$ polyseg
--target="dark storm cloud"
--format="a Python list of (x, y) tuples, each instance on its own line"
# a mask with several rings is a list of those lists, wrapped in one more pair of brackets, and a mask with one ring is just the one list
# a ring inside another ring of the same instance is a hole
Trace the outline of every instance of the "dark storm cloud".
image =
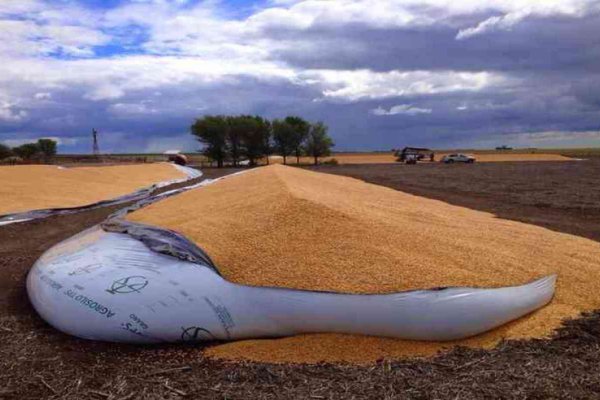
[[(518, 24), (509, 31), (492, 32), (460, 40), (456, 39), (459, 23), (414, 29), (372, 29), (359, 24), (340, 27), (315, 27), (305, 32), (283, 31), (278, 35), (303, 51), (295, 51), (293, 45), (279, 52), (278, 56), (300, 68), (324, 69), (425, 70), (496, 71), (517, 80), (509, 89), (398, 98), (360, 104), (344, 115), (344, 119), (352, 121), (354, 115), (364, 116), (365, 109), (379, 107), (387, 109), (397, 104), (408, 104), (433, 109), (432, 113), (425, 115), (413, 115), (365, 116), (366, 120), (340, 124), (351, 130), (356, 126), (377, 134), (368, 135), (354, 134), (353, 141), (359, 146), (367, 146), (370, 140), (391, 145), (398, 142), (431, 145), (449, 145), (487, 135), (551, 130), (568, 131), (598, 130), (600, 126), (600, 14), (596, 12), (581, 18), (568, 17), (530, 18)], [(489, 16), (477, 16), (477, 20), (485, 20)]]
[(85, 90), (70, 90), (54, 91), (52, 99), (27, 110), (32, 117), (22, 122), (17, 121), (0, 125), (0, 141), (14, 138), (16, 129), (22, 132), (21, 139), (36, 139), (41, 136), (63, 138), (62, 151), (88, 151), (90, 134), (93, 127), (101, 131), (101, 142), (105, 151), (122, 152), (142, 151), (153, 142), (169, 142), (169, 137), (187, 135), (191, 137), (183, 142), (178, 146), (193, 151), (199, 147), (189, 134), (189, 127), (195, 118), (208, 114), (238, 114), (245, 113), (261, 115), (271, 118), (280, 118), (290, 114), (312, 115), (318, 106), (312, 101), (319, 92), (307, 87), (300, 87), (284, 81), (264, 82), (249, 76), (243, 79), (228, 83), (162, 86), (160, 90), (132, 92), (116, 99), (93, 101), (81, 101), (85, 96)]
[[(554, 71), (583, 73), (600, 72), (600, 12), (582, 18), (568, 17), (534, 17), (524, 20), (508, 31), (496, 31), (457, 41), (456, 36), (462, 23), (453, 23), (422, 27), (394, 29), (377, 29), (356, 23), (339, 26), (315, 26), (305, 30), (272, 29), (267, 33), (289, 43), (286, 48), (275, 53), (278, 57), (298, 67), (320, 69), (349, 69), (364, 68), (382, 71), (397, 69), (406, 70), (442, 70), (524, 72), (537, 71)], [(482, 15), (472, 20), (484, 20), (492, 15)]]

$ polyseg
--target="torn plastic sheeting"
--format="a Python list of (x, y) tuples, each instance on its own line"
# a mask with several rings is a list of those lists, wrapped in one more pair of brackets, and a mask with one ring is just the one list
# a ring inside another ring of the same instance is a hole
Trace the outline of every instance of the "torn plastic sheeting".
[(333, 332), (383, 336), (403, 339), (444, 341), (469, 337), (492, 329), (529, 313), (547, 304), (553, 296), (556, 276), (549, 276), (525, 285), (493, 289), (449, 288), (438, 290), (421, 290), (379, 295), (354, 295), (238, 285), (225, 280), (209, 267), (153, 252), (141, 242), (126, 234), (107, 232), (95, 227), (54, 246), (38, 260), (28, 275), (27, 290), (32, 303), (40, 315), (49, 323), (62, 331), (82, 338), (116, 342), (145, 343), (237, 339), (286, 336), (304, 333)]
[(133, 212), (156, 202), (180, 193), (212, 184), (220, 180), (247, 172), (246, 170), (241, 171), (213, 179), (205, 179), (198, 183), (180, 188), (171, 190), (152, 196), (143, 199), (125, 208), (118, 210), (109, 216), (104, 224), (109, 221), (114, 223), (116, 219), (120, 219), (127, 214)]
[(24, 222), (29, 220), (45, 218), (54, 215), (61, 215), (70, 214), (92, 209), (120, 204), (132, 201), (140, 200), (148, 197), (157, 189), (173, 184), (183, 182), (200, 177), (202, 174), (199, 170), (174, 164), (170, 164), (187, 175), (186, 178), (166, 181), (155, 184), (149, 187), (138, 190), (132, 193), (117, 197), (117, 198), (106, 200), (82, 206), (74, 207), (57, 208), (34, 210), (4, 215), (0, 215), (0, 226), (20, 222)]
[(118, 219), (110, 219), (101, 224), (101, 228), (105, 231), (126, 234), (138, 240), (146, 245), (148, 249), (155, 252), (172, 256), (179, 259), (203, 265), (212, 269), (218, 274), (220, 274), (209, 256), (198, 246), (180, 234), (176, 232), (147, 225)]
[(106, 200), (84, 206), (63, 208), (56, 208), (37, 210), (28, 211), (20, 213), (8, 214), (0, 217), (0, 225), (4, 225), (12, 223), (28, 221), (28, 220), (45, 218), (54, 215), (64, 215), (107, 206), (119, 204), (142, 199), (148, 196), (152, 191), (156, 189), (155, 187), (142, 189), (133, 193), (110, 200)]
[(190, 190), (209, 185), (226, 178), (244, 173), (247, 171), (241, 171), (213, 179), (206, 179), (199, 183), (181, 188), (175, 189), (141, 200), (110, 215), (100, 226), (104, 230), (108, 232), (124, 233), (144, 243), (149, 249), (158, 253), (169, 255), (183, 260), (201, 264), (212, 268), (216, 273), (220, 275), (220, 273), (206, 252), (194, 243), (177, 232), (144, 224), (134, 222), (123, 219), (124, 216), (130, 213), (171, 196)]

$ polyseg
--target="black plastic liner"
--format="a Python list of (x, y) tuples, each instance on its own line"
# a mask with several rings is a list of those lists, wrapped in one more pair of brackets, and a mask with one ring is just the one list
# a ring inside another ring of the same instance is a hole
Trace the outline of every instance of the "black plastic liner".
[(147, 197), (159, 187), (153, 186), (148, 188), (142, 189), (132, 193), (109, 200), (105, 200), (95, 203), (82, 206), (61, 208), (55, 208), (27, 211), (18, 213), (6, 214), (0, 216), (0, 225), (8, 223), (44, 218), (55, 215), (62, 215), (71, 214), (102, 207), (110, 206), (143, 199)]
[(203, 265), (210, 268), (220, 275), (218, 270), (213, 262), (205, 251), (179, 233), (166, 229), (129, 221), (118, 218), (113, 218), (101, 223), (101, 227), (104, 231), (127, 234), (145, 244), (151, 250), (155, 252), (175, 257), (179, 259)]
[[(227, 178), (230, 174), (220, 178), (214, 179), (207, 179), (195, 184), (176, 189), (143, 199), (110, 215), (100, 226), (105, 231), (110, 232), (127, 234), (145, 244), (150, 250), (208, 267), (221, 276), (216, 266), (204, 250), (182, 235), (174, 231), (166, 229), (130, 221), (123, 219), (126, 215), (161, 200), (189, 190), (205, 186), (219, 180)], [(230, 175), (234, 175), (244, 172), (238, 172)]]

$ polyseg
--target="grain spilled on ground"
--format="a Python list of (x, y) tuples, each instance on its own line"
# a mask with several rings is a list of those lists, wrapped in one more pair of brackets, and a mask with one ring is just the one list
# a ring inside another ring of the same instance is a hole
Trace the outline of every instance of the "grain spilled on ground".
[(118, 197), (159, 182), (183, 178), (184, 174), (172, 166), (166, 163), (118, 166), (68, 168), (60, 169), (56, 166), (46, 165), (29, 165), (7, 166), (0, 167), (0, 215), (38, 209), (76, 207)]
[(527, 338), (548, 336), (564, 317), (575, 317), (580, 311), (600, 308), (600, 244), (593, 241), (517, 222), (499, 219), (493, 215), (407, 194), (350, 178), (273, 165), (226, 179), (208, 187), (191, 191), (163, 201), (131, 214), (130, 219), (179, 231), (206, 250), (228, 280), (241, 284), (356, 293), (388, 293), (396, 291), (444, 286), (466, 286), (495, 287), (521, 284), (555, 272), (559, 275), (556, 296), (550, 305), (531, 315), (483, 335), (452, 343), (429, 343), (333, 334), (305, 335), (283, 339), (242, 341), (214, 347), (206, 351), (211, 357), (274, 362), (296, 362), (345, 361), (363, 363), (379, 359), (431, 354), (457, 344), (480, 347), (494, 346), (501, 338)]

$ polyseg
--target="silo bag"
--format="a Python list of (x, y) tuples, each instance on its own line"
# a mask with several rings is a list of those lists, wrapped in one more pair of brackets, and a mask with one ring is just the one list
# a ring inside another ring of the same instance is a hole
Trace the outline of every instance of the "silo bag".
[(305, 333), (331, 332), (359, 334), (416, 340), (443, 341), (466, 338), (492, 329), (525, 315), (549, 303), (553, 296), (556, 276), (548, 276), (521, 286), (486, 289), (459, 287), (370, 295), (347, 294), (246, 286), (229, 282), (219, 275), (217, 267), (203, 251), (178, 233), (128, 222), (108, 221), (104, 229), (98, 226), (87, 230), (49, 249), (35, 264), (27, 277), (27, 289), (31, 302), (43, 319), (61, 331), (81, 338), (114, 342), (147, 343), (205, 341), (287, 336)]

